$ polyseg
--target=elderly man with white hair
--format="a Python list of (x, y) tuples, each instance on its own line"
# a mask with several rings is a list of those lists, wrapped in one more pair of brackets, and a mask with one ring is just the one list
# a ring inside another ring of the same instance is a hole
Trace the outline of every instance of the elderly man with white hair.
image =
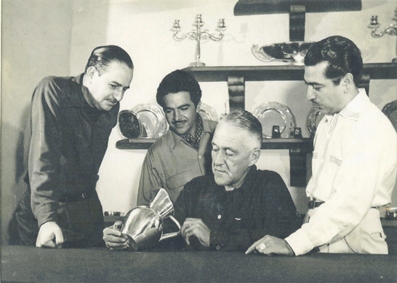
[[(175, 216), (182, 224), (180, 242), (189, 245), (185, 248), (203, 249), (208, 250), (243, 251), (265, 234), (269, 234), (279, 237), (285, 237), (297, 228), (299, 224), (295, 206), (288, 190), (280, 175), (275, 172), (266, 170), (258, 170), (255, 165), (259, 158), (262, 139), (262, 128), (260, 123), (249, 111), (237, 111), (231, 113), (223, 118), (216, 127), (212, 143), (212, 166), (213, 176), (203, 176), (197, 177), (187, 183), (181, 192), (175, 204)], [(108, 247), (112, 249), (124, 249), (130, 246), (128, 238), (115, 228), (109, 227), (104, 230), (104, 239)]]

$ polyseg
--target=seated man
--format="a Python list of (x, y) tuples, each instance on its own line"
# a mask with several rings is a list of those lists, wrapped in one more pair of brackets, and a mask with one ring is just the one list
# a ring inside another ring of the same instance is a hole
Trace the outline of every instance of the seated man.
[[(264, 170), (258, 170), (255, 165), (259, 158), (262, 139), (262, 128), (260, 123), (253, 115), (246, 111), (236, 111), (224, 117), (219, 123), (215, 131), (212, 143), (212, 168), (213, 176), (200, 176), (186, 184), (175, 204), (176, 218), (182, 223), (181, 234), (186, 243), (196, 248), (205, 249), (205, 248), (229, 251), (243, 251), (265, 233), (280, 237), (286, 236), (297, 228), (298, 220), (294, 204), (286, 186), (281, 177), (275, 172)], [(128, 248), (128, 239), (119, 231), (110, 227), (104, 230), (104, 239), (108, 248), (119, 249)]]
[(198, 176), (204, 175), (207, 171), (211, 172), (210, 163), (210, 142), (217, 122), (204, 120), (199, 114), (201, 101), (201, 90), (199, 85), (195, 78), (187, 72), (180, 70), (176, 70), (167, 75), (161, 82), (157, 90), (156, 98), (158, 103), (163, 109), (170, 129), (150, 147), (146, 155), (142, 168), (137, 201), (137, 205), (147, 204), (153, 199), (155, 194), (160, 188), (164, 188), (168, 193), (171, 199), (175, 201), (186, 183), (192, 179)]

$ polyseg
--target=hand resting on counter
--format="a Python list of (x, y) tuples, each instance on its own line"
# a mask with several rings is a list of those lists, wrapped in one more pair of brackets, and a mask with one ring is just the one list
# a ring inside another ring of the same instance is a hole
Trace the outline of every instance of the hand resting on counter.
[(249, 247), (245, 253), (247, 254), (250, 253), (255, 250), (256, 252), (267, 255), (279, 254), (284, 255), (294, 255), (294, 252), (287, 242), (283, 239), (282, 239), (272, 236), (267, 235), (257, 241)]
[(63, 243), (64, 243), (64, 239), (63, 234), (61, 229), (56, 222), (52, 221), (50, 221), (41, 225), (40, 228), (36, 241), (36, 247), (59, 248), (61, 248)]

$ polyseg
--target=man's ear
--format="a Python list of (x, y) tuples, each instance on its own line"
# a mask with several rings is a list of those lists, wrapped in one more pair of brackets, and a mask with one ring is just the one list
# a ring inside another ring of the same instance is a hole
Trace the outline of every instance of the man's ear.
[(92, 79), (96, 71), (96, 68), (94, 66), (90, 66), (89, 68), (88, 66), (86, 73), (89, 78)]
[(352, 74), (350, 73), (348, 73), (341, 79), (341, 83), (347, 90), (351, 88), (352, 87), (354, 87), (354, 79)]
[(201, 100), (200, 100), (197, 105), (196, 108), (196, 112), (199, 113), (201, 108), (202, 103)]
[(261, 154), (261, 150), (258, 148), (251, 150), (250, 161), (249, 166), (255, 165), (257, 161), (258, 161)]

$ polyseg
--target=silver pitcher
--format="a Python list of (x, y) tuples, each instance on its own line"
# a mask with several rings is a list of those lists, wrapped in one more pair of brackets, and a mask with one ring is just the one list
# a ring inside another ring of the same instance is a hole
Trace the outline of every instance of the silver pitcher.
[[(138, 206), (128, 212), (123, 219), (122, 223), (121, 232), (128, 236), (130, 245), (135, 251), (152, 246), (165, 239), (174, 237), (180, 234), (181, 225), (179, 223), (172, 215), (174, 212), (174, 208), (168, 194), (165, 189), (161, 188), (158, 192), (154, 199), (150, 204), (150, 206)], [(178, 228), (178, 232), (163, 234), (163, 220), (169, 218), (175, 223)]]

